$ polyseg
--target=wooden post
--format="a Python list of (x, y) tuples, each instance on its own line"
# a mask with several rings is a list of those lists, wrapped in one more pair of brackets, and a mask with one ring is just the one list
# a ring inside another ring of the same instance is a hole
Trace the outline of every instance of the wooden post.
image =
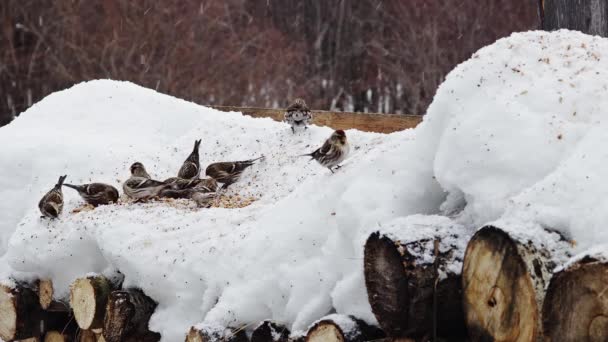
[(580, 31), (588, 34), (608, 37), (608, 2), (604, 0), (540, 0), (539, 8), (541, 23), (543, 29), (549, 31), (560, 29), (568, 29)]

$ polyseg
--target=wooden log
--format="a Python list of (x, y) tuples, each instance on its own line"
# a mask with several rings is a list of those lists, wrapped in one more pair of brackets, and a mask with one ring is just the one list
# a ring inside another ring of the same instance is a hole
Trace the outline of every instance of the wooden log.
[(361, 342), (379, 339), (385, 336), (383, 331), (376, 327), (368, 325), (363, 321), (351, 316), (333, 314), (323, 318), (312, 325), (308, 330), (305, 341), (310, 342)]
[(461, 341), (466, 335), (461, 300), (461, 275), (447, 269), (452, 268), (459, 270), (464, 247), (457, 251), (456, 246), (442, 247), (440, 239), (432, 238), (403, 242), (376, 232), (370, 235), (364, 247), (364, 272), (368, 298), (374, 314), (383, 330), (392, 338), (402, 338), (411, 337), (418, 339), (440, 336), (448, 340)]
[(287, 327), (283, 325), (269, 320), (265, 320), (258, 325), (253, 331), (251, 338), (251, 342), (287, 342), (289, 339), (290, 331)]
[(544, 0), (542, 3), (542, 29), (547, 30), (568, 29), (580, 31), (584, 33), (606, 37), (608, 36), (608, 2), (604, 0)]
[(67, 342), (71, 341), (71, 339), (68, 334), (65, 334), (59, 331), (52, 330), (45, 333), (44, 342)]
[(81, 342), (97, 342), (97, 336), (93, 331), (89, 330), (80, 330), (76, 336), (76, 341)]
[(5, 341), (17, 340), (31, 338), (38, 338), (41, 334), (40, 326), (42, 312), (36, 292), (29, 288), (21, 285), (10, 286), (6, 285), (0, 285), (0, 338)]
[(216, 327), (202, 326), (192, 326), (186, 337), (186, 342), (248, 342), (249, 340), (245, 331), (245, 329), (237, 329), (233, 328), (219, 329), (219, 331)]
[(78, 279), (73, 282), (70, 288), (70, 305), (73, 311), (77, 323), (80, 328), (85, 330), (99, 328), (103, 327), (103, 321), (108, 297), (112, 289), (111, 283), (104, 276), (90, 276)]
[(585, 257), (553, 275), (548, 286), (542, 312), (543, 322), (544, 340), (548, 342), (567, 341), (608, 341), (608, 262), (591, 257)]
[(63, 311), (67, 312), (70, 311), (69, 305), (60, 301), (54, 299), (54, 290), (52, 280), (48, 279), (42, 279), (38, 280), (36, 289), (38, 296), (41, 308), (47, 311)]
[[(479, 230), (469, 242), (465, 254), (462, 277), (464, 296), (463, 302), (466, 322), (471, 340), (476, 341), (485, 340), (508, 341), (536, 341), (542, 337), (541, 320), (541, 310), (544, 297), (544, 289), (556, 265), (551, 251), (542, 245), (535, 245), (530, 238), (520, 235), (509, 234), (504, 230), (491, 226), (486, 226)], [(547, 241), (551, 238), (548, 233), (540, 228), (538, 232), (530, 232), (539, 236), (547, 233)], [(569, 244), (563, 240), (564, 246)]]
[(71, 312), (61, 311), (44, 311), (42, 315), (41, 328), (42, 332), (57, 331), (73, 339), (76, 335), (78, 327)]
[(120, 291), (113, 291), (110, 295), (108, 299), (103, 327), (103, 336), (107, 342), (120, 342), (130, 336), (139, 336), (148, 335), (148, 322), (156, 307), (157, 303), (147, 296), (139, 289), (129, 289)]

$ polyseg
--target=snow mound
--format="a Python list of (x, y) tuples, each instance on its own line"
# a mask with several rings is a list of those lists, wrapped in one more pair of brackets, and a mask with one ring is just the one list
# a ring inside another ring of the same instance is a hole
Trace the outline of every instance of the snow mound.
[[(608, 40), (569, 31), (517, 33), (482, 49), (452, 71), (440, 88), (423, 122), (415, 129), (386, 135), (347, 130), (352, 154), (336, 174), (296, 156), (314, 150), (332, 131), (328, 128), (315, 126), (295, 136), (286, 124), (215, 111), (128, 83), (103, 80), (84, 83), (45, 98), (0, 131), (0, 245), (6, 277), (52, 277), (59, 295), (66, 295), (70, 281), (91, 271), (112, 275), (118, 270), (125, 275), (125, 286), (137, 286), (160, 303), (149, 326), (162, 334), (164, 341), (182, 340), (189, 327), (199, 322), (217, 327), (238, 326), (268, 319), (287, 324), (296, 334), (330, 311), (374, 322), (363, 282), (362, 245), (371, 232), (384, 231), (400, 239), (430, 238), (451, 231), (446, 242), (462, 251), (474, 229), (494, 220), (524, 235), (527, 229), (548, 228), (576, 241), (580, 252), (600, 243), (608, 243), (608, 203), (604, 198), (608, 185), (601, 177), (608, 172), (608, 139), (605, 116), (608, 67)], [(266, 156), (266, 160), (250, 168), (230, 192), (257, 198), (250, 206), (237, 209), (197, 209), (185, 203), (174, 205), (159, 203), (115, 205), (72, 213), (83, 202), (67, 188), (64, 214), (56, 221), (41, 220), (35, 204), (63, 173), (71, 183), (98, 181), (118, 185), (128, 177), (128, 166), (135, 161), (143, 162), (157, 180), (174, 176), (191, 149), (194, 139), (202, 139), (201, 163)], [(559, 235), (549, 233), (535, 236), (550, 245)], [(447, 272), (460, 272), (457, 264)]]

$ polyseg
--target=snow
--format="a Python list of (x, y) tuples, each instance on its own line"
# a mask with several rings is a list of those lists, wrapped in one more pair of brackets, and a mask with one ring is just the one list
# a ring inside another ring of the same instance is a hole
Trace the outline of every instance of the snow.
[[(608, 201), (604, 200), (608, 187), (602, 178), (608, 170), (608, 139), (604, 109), (608, 100), (608, 40), (565, 30), (554, 32), (520, 32), (482, 49), (447, 75), (422, 123), (415, 129), (386, 135), (347, 130), (352, 153), (336, 175), (298, 155), (316, 149), (331, 133), (330, 128), (314, 126), (294, 136), (286, 124), (216, 111), (128, 83), (105, 80), (92, 81), (52, 94), (0, 129), (0, 251), (3, 255), (1, 274), (18, 279), (51, 277), (59, 296), (67, 296), (69, 282), (92, 271), (115, 277), (118, 270), (124, 275), (124, 285), (139, 287), (159, 303), (149, 328), (162, 334), (164, 341), (182, 340), (191, 325), (199, 323), (218, 327), (239, 326), (269, 319), (281, 322), (297, 333), (330, 312), (352, 315), (374, 324), (363, 281), (363, 244), (371, 232), (381, 231), (406, 241), (449, 234), (441, 248), (456, 246), (460, 254), (474, 230), (488, 223), (534, 238), (536, 242), (561, 248), (560, 235), (543, 230), (550, 229), (576, 242), (575, 253), (586, 251), (608, 243)], [(141, 161), (156, 180), (174, 176), (196, 140), (201, 138), (201, 164), (266, 156), (266, 160), (250, 168), (229, 192), (258, 199), (249, 207), (198, 209), (187, 201), (113, 205), (72, 213), (82, 202), (75, 192), (65, 188), (64, 214), (56, 221), (41, 220), (36, 203), (63, 173), (71, 183), (103, 181), (119, 188), (132, 162)], [(444, 271), (460, 273), (458, 263)], [(419, 257), (431, 263), (427, 253)]]

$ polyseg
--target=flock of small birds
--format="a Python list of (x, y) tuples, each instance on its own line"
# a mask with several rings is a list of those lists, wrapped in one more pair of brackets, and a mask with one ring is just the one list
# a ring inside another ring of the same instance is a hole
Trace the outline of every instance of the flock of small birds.
[[(218, 200), (221, 192), (237, 181), (245, 170), (264, 158), (264, 156), (253, 159), (242, 161), (211, 163), (205, 170), (206, 178), (200, 178), (201, 170), (199, 160), (199, 147), (202, 140), (196, 140), (192, 151), (180, 168), (176, 176), (162, 181), (152, 179), (141, 162), (134, 162), (130, 168), (131, 177), (122, 184), (124, 194), (135, 202), (141, 202), (157, 198), (188, 199), (194, 200), (201, 207), (210, 207), (213, 202)], [(102, 183), (93, 183), (77, 185), (63, 183), (68, 175), (62, 175), (56, 185), (42, 197), (38, 205), (43, 217), (56, 218), (62, 213), (63, 205), (62, 186), (75, 189), (88, 205), (95, 207), (119, 202), (119, 192), (115, 187)], [(328, 169), (333, 173), (335, 169), (340, 168), (340, 164), (347, 156), (349, 152), (349, 146), (344, 130), (335, 130), (322, 146), (310, 153), (299, 155), (309, 157)], [(284, 119), (291, 126), (291, 130), (295, 134), (297, 130), (308, 129), (313, 117), (310, 110), (302, 99), (297, 99), (285, 110)], [(218, 183), (222, 185), (218, 190)]]

